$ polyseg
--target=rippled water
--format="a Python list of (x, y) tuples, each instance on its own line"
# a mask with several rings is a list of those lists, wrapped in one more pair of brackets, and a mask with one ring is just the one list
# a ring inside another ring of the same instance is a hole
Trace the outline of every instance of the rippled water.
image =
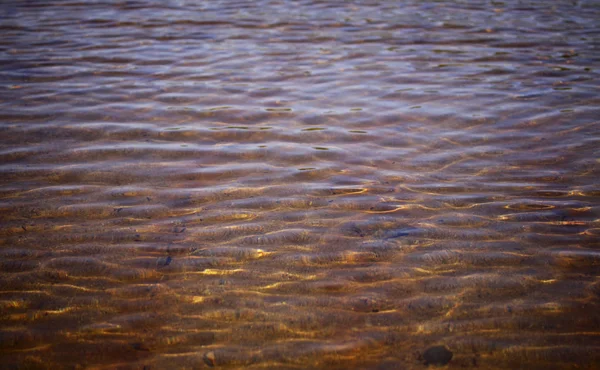
[(447, 368), (594, 368), (600, 362), (600, 147), (599, 120), (600, 4), (596, 1), (186, 1), (2, 1), (0, 12), (0, 368), (167, 369), (229, 366), (238, 368), (417, 369), (449, 362)]

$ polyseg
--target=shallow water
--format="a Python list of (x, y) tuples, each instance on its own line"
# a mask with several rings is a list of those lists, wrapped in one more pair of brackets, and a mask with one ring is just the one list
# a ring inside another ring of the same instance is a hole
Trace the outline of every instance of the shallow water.
[(0, 362), (7, 368), (155, 369), (220, 367), (296, 369), (422, 369), (441, 345), (453, 354), (447, 368), (594, 368), (600, 362), (600, 147), (599, 120), (600, 4), (596, 1), (271, 1), (4, 1), (0, 7)]

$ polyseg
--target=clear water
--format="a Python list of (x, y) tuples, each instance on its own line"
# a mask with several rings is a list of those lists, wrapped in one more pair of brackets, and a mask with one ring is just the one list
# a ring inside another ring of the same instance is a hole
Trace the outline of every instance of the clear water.
[(96, 1), (2, 1), (0, 18), (0, 362), (7, 368), (72, 369), (151, 369), (216, 367), (298, 369), (420, 369), (447, 360), (433, 359), (428, 349), (444, 346), (453, 355), (446, 368), (593, 369), (600, 362), (600, 81), (600, 3), (596, 1), (188, 1), (184, 0)]

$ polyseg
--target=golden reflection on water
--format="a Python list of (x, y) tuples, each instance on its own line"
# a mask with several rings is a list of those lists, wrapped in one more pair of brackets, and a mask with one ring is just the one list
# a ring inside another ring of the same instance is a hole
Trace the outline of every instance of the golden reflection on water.
[(115, 2), (8, 2), (1, 6), (0, 150), (0, 368), (21, 369), (166, 369), (171, 368), (384, 369), (461, 368), (594, 369), (600, 362), (600, 235), (597, 41), (593, 34), (600, 14), (594, 1), (521, 2), (443, 1), (369, 2), (304, 1), (208, 2), (140, 0)]

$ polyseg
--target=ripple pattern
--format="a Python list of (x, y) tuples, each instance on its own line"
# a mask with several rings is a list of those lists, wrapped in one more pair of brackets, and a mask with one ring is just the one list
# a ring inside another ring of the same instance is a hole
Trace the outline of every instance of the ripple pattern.
[[(600, 109), (598, 64), (600, 60), (600, 9), (596, 1), (371, 1), (287, 0), (229, 1), (147, 0), (107, 1), (4, 1), (0, 8), (0, 351), (0, 367), (50, 369), (276, 368), (281, 369), (419, 369), (438, 363), (450, 368), (592, 369), (600, 363)], [(453, 354), (446, 360), (431, 358), (441, 345)]]

